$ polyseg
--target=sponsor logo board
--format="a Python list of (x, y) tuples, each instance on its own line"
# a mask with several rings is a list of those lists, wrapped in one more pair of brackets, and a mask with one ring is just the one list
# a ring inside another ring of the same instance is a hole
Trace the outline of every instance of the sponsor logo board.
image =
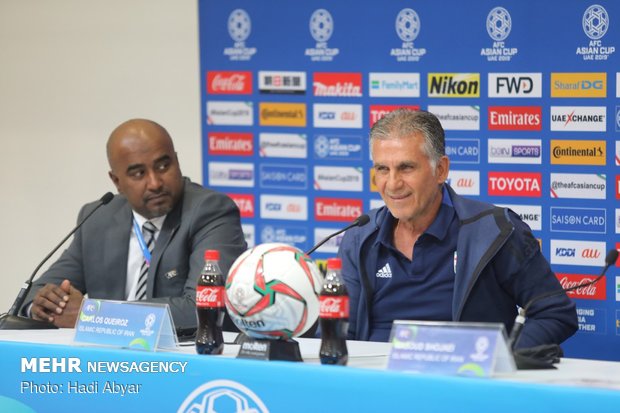
[(441, 123), (444, 130), (480, 130), (480, 110), (479, 106), (465, 106), (443, 105), (429, 105), (427, 110), (437, 116)]
[(259, 133), (259, 153), (260, 157), (287, 158), (296, 158), (303, 159), (307, 158), (307, 136), (304, 134), (282, 133)]
[(542, 149), (541, 140), (537, 139), (523, 139), (519, 140), (513, 139), (488, 139), (488, 163), (518, 164), (541, 164), (542, 154)]
[(286, 196), (262, 194), (260, 197), (260, 218), (265, 219), (296, 220), (307, 220), (308, 216), (307, 197), (303, 196)]

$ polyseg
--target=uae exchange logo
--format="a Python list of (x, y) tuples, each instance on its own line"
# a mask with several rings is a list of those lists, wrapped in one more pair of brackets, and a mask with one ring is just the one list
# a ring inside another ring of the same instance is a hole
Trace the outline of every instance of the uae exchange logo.
[(333, 33), (334, 26), (334, 22), (332, 17), (328, 10), (322, 9), (316, 9), (311, 16), (309, 24), (310, 28), (310, 32), (315, 41), (320, 42), (325, 42), (329, 40)]
[(421, 22), (419, 17), (417, 13), (413, 10), (409, 8), (406, 8), (401, 10), (397, 16), (395, 23), (396, 32), (400, 38), (403, 42), (412, 42), (416, 39), (419, 34), (421, 26)]
[(588, 7), (584, 13), (582, 21), (583, 30), (588, 37), (593, 40), (601, 39), (606, 33), (609, 27), (609, 15), (604, 7), (595, 4)]
[(495, 7), (488, 13), (486, 24), (487, 32), (492, 39), (496, 41), (503, 41), (509, 36), (512, 24), (511, 17), (508, 11), (502, 7)]
[(241, 9), (235, 9), (230, 15), (228, 21), (228, 30), (229, 34), (234, 41), (238, 42), (242, 42), (246, 40), (249, 36), (251, 31), (251, 20), (249, 16), (245, 10)]

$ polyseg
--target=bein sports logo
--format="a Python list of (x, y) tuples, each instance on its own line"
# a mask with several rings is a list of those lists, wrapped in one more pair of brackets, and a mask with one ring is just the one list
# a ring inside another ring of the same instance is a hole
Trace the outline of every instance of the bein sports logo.
[(583, 15), (582, 22), (583, 29), (585, 33), (590, 39), (595, 40), (601, 39), (606, 33), (609, 27), (609, 16), (606, 10), (603, 6), (594, 4), (587, 8)]
[[(206, 383), (197, 388), (186, 397), (176, 413), (200, 413), (224, 411), (233, 411), (236, 413), (265, 413), (269, 411), (261, 399), (253, 392), (248, 388), (235, 381), (225, 380), (215, 380)], [(234, 410), (230, 409), (234, 406)]]
[(502, 7), (495, 7), (488, 13), (486, 24), (487, 32), (492, 39), (496, 41), (503, 41), (509, 36), (512, 24), (511, 17), (508, 11)]

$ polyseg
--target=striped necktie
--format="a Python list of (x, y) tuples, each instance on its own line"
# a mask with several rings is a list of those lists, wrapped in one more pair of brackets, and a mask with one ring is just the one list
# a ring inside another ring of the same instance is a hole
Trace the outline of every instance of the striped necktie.
[[(141, 267), (137, 285), (136, 294), (135, 296), (137, 300), (143, 300), (146, 298), (147, 282), (148, 276), (149, 264), (146, 259), (144, 259)], [(154, 236), (157, 229), (150, 221), (146, 221), (143, 225), (142, 229), (143, 233), (144, 240), (147, 246), (148, 250), (152, 253), (154, 246), (155, 242), (155, 238)]]

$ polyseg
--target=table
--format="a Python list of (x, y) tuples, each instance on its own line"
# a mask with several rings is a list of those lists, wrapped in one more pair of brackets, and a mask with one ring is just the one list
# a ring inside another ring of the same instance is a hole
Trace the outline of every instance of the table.
[[(620, 408), (620, 363), (564, 358), (556, 370), (519, 371), (490, 378), (474, 378), (401, 373), (385, 370), (389, 344), (348, 341), (350, 360), (347, 367), (320, 365), (318, 358), (319, 339), (298, 339), (304, 363), (235, 359), (239, 345), (226, 344), (223, 356), (204, 356), (195, 354), (194, 346), (182, 346), (170, 351), (147, 352), (73, 344), (73, 329), (27, 331), (0, 331), (0, 359), (3, 373), (0, 378), (0, 411), (14, 412), (105, 411), (208, 412), (266, 411), (275, 412), (345, 412), (360, 411), (377, 412), (400, 411), (431, 412), (435, 411), (482, 412), (500, 411), (524, 413), (553, 411), (572, 412), (617, 412)], [(235, 334), (225, 333), (226, 342), (232, 342)]]

